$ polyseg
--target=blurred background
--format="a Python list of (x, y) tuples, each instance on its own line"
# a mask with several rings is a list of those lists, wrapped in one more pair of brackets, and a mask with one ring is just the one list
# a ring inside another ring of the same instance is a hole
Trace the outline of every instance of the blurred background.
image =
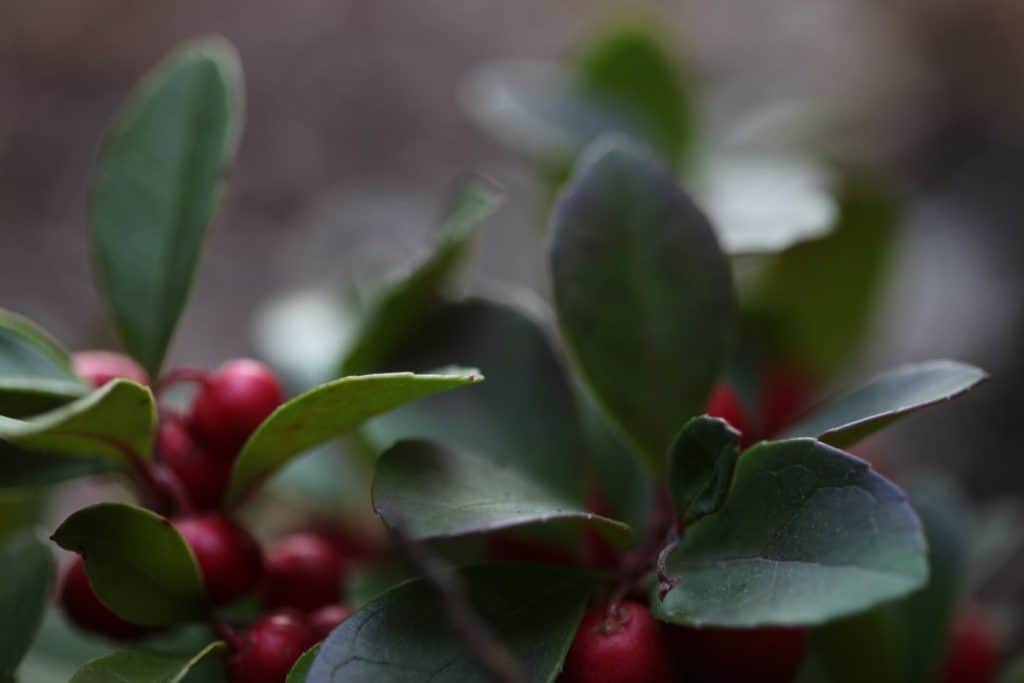
[[(246, 70), (247, 118), (244, 140), (202, 261), (192, 299), (172, 349), (171, 361), (211, 367), (226, 358), (255, 352), (252, 321), (277, 292), (390, 269), (422, 249), (453, 180), (472, 169), (495, 178), (509, 193), (504, 207), (481, 234), (471, 268), (473, 279), (523, 284), (544, 291), (544, 267), (535, 229), (547, 205), (530, 165), (475, 125), (458, 101), (461, 84), (483, 63), (505, 58), (560, 59), (608, 22), (627, 14), (653, 17), (699, 88), (708, 126), (782, 101), (808, 102), (827, 114), (830, 149), (882, 176), (903, 198), (905, 223), (894, 249), (869, 345), (846, 374), (858, 376), (902, 362), (948, 356), (979, 364), (994, 380), (962, 402), (929, 412), (898, 427), (880, 448), (900, 463), (916, 460), (955, 473), (966, 493), (980, 503), (1019, 498), (1024, 487), (1024, 460), (1018, 453), (1024, 365), (1017, 343), (1024, 329), (1024, 238), (1024, 4), (1016, 0), (771, 0), (652, 2), (345, 2), (320, 0), (145, 3), (110, 0), (75, 2), (0, 3), (0, 304), (35, 319), (72, 348), (114, 345), (109, 320), (92, 284), (86, 232), (86, 194), (101, 133), (137, 78), (180, 41), (207, 33), (222, 33), (238, 47)], [(1004, 573), (989, 589), (1012, 603), (1023, 594), (1019, 571)]]

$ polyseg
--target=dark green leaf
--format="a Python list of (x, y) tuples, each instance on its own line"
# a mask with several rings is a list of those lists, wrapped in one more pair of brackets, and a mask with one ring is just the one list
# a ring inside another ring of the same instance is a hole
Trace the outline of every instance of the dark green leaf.
[(378, 461), (373, 487), (374, 509), (389, 526), (400, 527), (410, 536), (417, 539), (446, 538), (523, 526), (556, 523), (588, 523), (621, 545), (631, 538), (630, 528), (620, 522), (596, 515), (548, 488), (543, 481), (532, 480), (519, 471), (470, 454), (422, 441), (403, 441), (384, 453)]
[(286, 679), (285, 683), (306, 683), (308, 674), (320, 647), (319, 645), (315, 645), (300, 656), (293, 666)]
[(379, 371), (384, 363), (420, 328), (441, 304), (441, 295), (464, 256), (476, 227), (500, 206), (501, 194), (493, 185), (479, 177), (474, 177), (462, 186), (454, 198), (438, 237), (438, 242), (429, 255), (405, 274), (386, 286), (371, 305), (363, 320), (354, 342), (347, 350), (342, 366), (342, 375), (363, 374)]
[(787, 437), (815, 437), (836, 447), (846, 447), (887, 426), (902, 416), (961, 395), (987, 378), (986, 373), (976, 367), (949, 360), (935, 360), (917, 364), (901, 366), (876, 378), (860, 388), (827, 402), (786, 432)]
[(678, 581), (661, 602), (654, 598), (655, 607), (665, 620), (701, 626), (811, 625), (864, 610), (877, 604), (906, 595), (924, 585), (928, 577), (925, 542), (920, 523), (901, 491), (857, 458), (808, 438), (757, 445), (740, 458), (731, 492), (721, 511), (690, 526), (668, 559), (668, 574)]
[(224, 671), (225, 643), (217, 642), (211, 644), (196, 654), (187, 656), (165, 654), (141, 650), (131, 650), (119, 651), (87, 662), (75, 674), (69, 683), (110, 683), (114, 681), (126, 683), (221, 683), (225, 680)]
[(54, 575), (54, 561), (50, 549), (37, 538), (34, 532), (27, 530), (3, 539), (0, 543), (0, 677), (12, 674), (30, 647), (41, 622), (49, 599), (49, 594)]
[(564, 335), (597, 399), (656, 469), (662, 469), (667, 447), (681, 424), (701, 411), (729, 353), (733, 318), (733, 290), (728, 262), (718, 247), (708, 221), (667, 172), (628, 148), (603, 139), (587, 150), (569, 187), (563, 193), (554, 215), (550, 249), (555, 303)]
[(897, 683), (907, 680), (907, 647), (905, 626), (898, 611), (884, 605), (866, 612), (830, 622), (816, 629), (810, 640), (807, 661), (799, 681), (805, 683)]
[(690, 419), (676, 437), (669, 451), (669, 485), (675, 511), (685, 527), (702, 518), (717, 512), (724, 504), (730, 489), (739, 453), (740, 434), (724, 420), (705, 416)]
[(1011, 662), (1000, 679), (1000, 683), (1024, 683), (1024, 657), (1018, 657)]
[(99, 285), (107, 300), (126, 348), (156, 378), (175, 327), (185, 306), (207, 227), (217, 203), (221, 181), (233, 156), (242, 128), (241, 70), (234, 49), (221, 39), (194, 42), (169, 55), (136, 89), (104, 139), (91, 198), (91, 219)]
[(15, 417), (27, 417), (59, 406), (88, 392), (88, 388), (72, 371), (68, 355), (50, 335), (27, 319), (10, 311), (0, 309), (0, 415)]
[(450, 374), (417, 375), (409, 372), (346, 377), (317, 387), (284, 404), (265, 420), (245, 444), (234, 466), (227, 496), (227, 501), (236, 502), (247, 492), (280, 467), (303, 452), (358, 427), (370, 418), (412, 401), (479, 381), (483, 378), (474, 370), (454, 369)]
[[(0, 440), (20, 451), (103, 460), (116, 466), (129, 465), (134, 458), (149, 458), (156, 424), (156, 410), (154, 398), (149, 389), (128, 380), (117, 379), (73, 402), (49, 412), (24, 420), (0, 417)], [(4, 449), (0, 448), (0, 458), (4, 455)]]
[[(432, 587), (419, 580), (401, 585), (347, 618), (324, 642), (307, 678), (307, 683), (375, 683), (381, 681), (408, 683), (448, 680), (464, 683), (488, 683), (493, 680), (450, 626), (441, 599)], [(492, 626), (498, 639), (524, 667), (530, 681), (549, 683), (555, 680), (591, 593), (590, 581), (571, 571), (549, 567), (500, 565), (467, 568), (461, 574), (477, 613)]]
[(126, 463), (117, 463), (105, 458), (70, 457), (25, 451), (0, 441), (0, 489), (14, 489), (29, 488), (58, 483), (68, 480), (102, 473), (126, 470)]
[(520, 471), (534, 481), (543, 481), (554, 491), (582, 504), (584, 496), (580, 433), (571, 390), (563, 367), (541, 325), (520, 308), (483, 300), (469, 300), (445, 305), (390, 361), (386, 369), (406, 368), (421, 371), (453, 363), (462, 363), (481, 368), (488, 381), (459, 391), (442, 394), (402, 408), (370, 423), (367, 432), (381, 450), (402, 439), (419, 438), (448, 444)]
[(116, 503), (103, 503), (80, 510), (66, 519), (51, 537), (60, 546), (83, 556), (90, 581), (100, 600), (122, 617), (138, 624), (159, 626), (178, 623), (203, 616), (206, 603), (204, 586), (195, 558), (180, 534), (167, 520), (142, 508)]

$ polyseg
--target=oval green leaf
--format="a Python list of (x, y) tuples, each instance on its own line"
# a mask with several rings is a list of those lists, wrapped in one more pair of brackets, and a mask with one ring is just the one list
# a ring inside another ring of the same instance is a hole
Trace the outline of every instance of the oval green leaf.
[[(0, 417), (0, 441), (19, 451), (99, 460), (114, 466), (129, 466), (134, 459), (149, 458), (156, 426), (156, 408), (153, 396), (148, 388), (128, 380), (118, 379), (107, 384), (86, 396), (54, 410), (23, 420)], [(0, 448), (0, 458), (4, 455), (5, 448)]]
[(174, 52), (155, 68), (135, 90), (104, 139), (90, 201), (93, 246), (99, 285), (111, 310), (125, 347), (154, 377), (158, 376), (172, 334), (186, 303), (207, 227), (217, 203), (222, 178), (233, 156), (242, 128), (241, 68), (233, 48), (221, 39), (193, 42)]
[(55, 408), (88, 393), (88, 388), (73, 372), (68, 355), (49, 334), (24, 317), (0, 308), (0, 415), (18, 418), (29, 416)]
[(977, 367), (950, 360), (934, 360), (921, 363), (902, 366), (883, 374), (861, 387), (827, 402), (787, 431), (786, 437), (814, 437), (837, 447), (847, 447), (884, 428), (901, 417), (932, 405), (952, 399), (966, 392), (987, 378), (987, 374)]
[(656, 470), (663, 470), (666, 451), (679, 426), (702, 410), (728, 355), (732, 332), (734, 298), (729, 264), (718, 246), (709, 223), (671, 175), (634, 150), (603, 139), (589, 148), (555, 210), (549, 250), (555, 303), (563, 333), (598, 401)]
[(675, 511), (684, 527), (721, 509), (728, 495), (739, 455), (740, 433), (723, 420), (707, 416), (700, 416), (690, 419), (676, 437), (669, 451), (669, 486)]
[(237, 503), (246, 493), (279, 468), (303, 452), (356, 428), (370, 418), (415, 400), (480, 381), (482, 377), (474, 370), (453, 369), (451, 374), (432, 374), (394, 373), (346, 377), (317, 387), (285, 403), (263, 422), (246, 443), (234, 465), (227, 495), (228, 502)]
[(123, 618), (138, 624), (155, 626), (170, 625), (198, 618), (206, 612), (206, 597), (201, 575), (194, 556), (179, 532), (165, 519), (145, 509), (119, 503), (103, 503), (80, 510), (66, 519), (54, 533), (52, 539), (63, 548), (82, 555), (91, 584), (100, 600)]
[(661, 602), (654, 596), (652, 603), (660, 619), (699, 626), (811, 625), (864, 610), (883, 602), (902, 597), (923, 586), (928, 578), (925, 541), (920, 522), (901, 491), (859, 459), (810, 438), (755, 445), (739, 459), (733, 488), (722, 510), (692, 525), (668, 557), (667, 574), (677, 581)]
[(12, 675), (34, 640), (49, 601), (49, 594), (54, 575), (54, 561), (50, 549), (37, 538), (34, 532), (26, 530), (5, 538), (0, 545), (0, 679)]
[(464, 183), (456, 193), (439, 232), (438, 241), (426, 258), (383, 288), (364, 316), (355, 340), (347, 350), (342, 365), (342, 375), (364, 374), (380, 371), (382, 366), (415, 332), (441, 304), (441, 296), (464, 257), (476, 228), (499, 207), (502, 195), (493, 184), (480, 177), (474, 176)]
[(87, 662), (76, 673), (69, 683), (109, 683), (113, 681), (128, 683), (221, 683), (224, 679), (225, 643), (215, 641), (194, 655), (178, 655), (139, 650), (118, 651)]
[(302, 654), (292, 667), (286, 679), (285, 683), (307, 683), (307, 677), (321, 645), (317, 644)]
[[(445, 607), (436, 591), (420, 579), (398, 586), (350, 616), (323, 642), (305, 683), (369, 683), (387, 680), (396, 683), (423, 683), (448, 679), (462, 683), (490, 683), (493, 679), (447, 622)], [(549, 683), (556, 679), (593, 588), (589, 579), (577, 573), (553, 567), (493, 565), (467, 568), (460, 572), (470, 599), (480, 617), (490, 624), (499, 640), (522, 665), (530, 681)]]
[(515, 527), (563, 523), (588, 524), (619, 545), (628, 544), (632, 535), (628, 525), (592, 513), (548, 488), (543, 481), (532, 480), (519, 471), (470, 454), (423, 441), (403, 441), (384, 453), (378, 460), (373, 485), (373, 505), (378, 515), (390, 526), (398, 527), (415, 539), (448, 538), (464, 535), (484, 533)]

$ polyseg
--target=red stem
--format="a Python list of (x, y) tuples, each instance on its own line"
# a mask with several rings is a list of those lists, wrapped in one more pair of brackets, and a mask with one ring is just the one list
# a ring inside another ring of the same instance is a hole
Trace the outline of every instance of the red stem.
[(225, 622), (216, 618), (211, 618), (211, 625), (217, 633), (228, 645), (233, 652), (240, 650), (243, 644), (243, 639), (234, 628)]
[(154, 387), (154, 394), (158, 397), (172, 385), (183, 382), (195, 382), (199, 384), (204, 384), (207, 380), (208, 376), (208, 372), (199, 368), (182, 367), (172, 370), (161, 377), (156, 383)]

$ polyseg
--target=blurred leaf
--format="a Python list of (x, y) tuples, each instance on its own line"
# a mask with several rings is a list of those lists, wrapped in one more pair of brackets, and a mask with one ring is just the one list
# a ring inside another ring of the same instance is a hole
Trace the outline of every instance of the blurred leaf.
[(1024, 523), (1024, 501), (1011, 498), (994, 501), (976, 512), (971, 527), (971, 539), (968, 551), (967, 592), (974, 592), (979, 590), (998, 573), (1012, 567), (1012, 557), (1024, 548), (1024, 538), (1021, 533)]
[[(308, 683), (358, 683), (397, 679), (407, 683), (448, 680), (464, 683), (488, 683), (493, 680), (449, 623), (440, 595), (421, 579), (398, 586), (350, 616), (324, 641), (307, 678)], [(493, 628), (498, 639), (524, 667), (530, 681), (554, 681), (591, 593), (591, 582), (583, 576), (564, 569), (524, 565), (470, 567), (459, 572), (476, 612)]]
[(401, 439), (423, 439), (449, 444), (523, 473), (533, 481), (544, 481), (551, 490), (575, 502), (583, 502), (584, 491), (579, 424), (565, 372), (545, 332), (521, 307), (475, 299), (445, 305), (388, 363), (385, 369), (405, 368), (419, 371), (452, 363), (464, 363), (480, 368), (487, 378), (486, 382), (454, 392), (443, 394), (403, 407), (368, 424), (368, 433), (376, 447), (384, 449)]
[(412, 570), (399, 564), (386, 562), (382, 563), (378, 562), (368, 565), (359, 565), (351, 567), (346, 576), (345, 594), (346, 598), (346, 604), (353, 609), (359, 609), (368, 603), (376, 599), (384, 593), (402, 583), (416, 577)]
[(135, 90), (104, 139), (91, 198), (91, 221), (100, 288), (107, 299), (125, 347), (156, 378), (172, 335), (186, 302), (206, 231), (217, 202), (220, 185), (236, 149), (242, 126), (242, 75), (235, 50), (223, 39), (206, 39), (181, 47), (156, 67)]
[(663, 469), (666, 448), (685, 420), (701, 412), (728, 355), (732, 331), (733, 293), (728, 263), (718, 247), (709, 223), (668, 173), (629, 148), (604, 139), (589, 148), (555, 210), (549, 251), (553, 278), (554, 297), (563, 333), (599, 403), (638, 447), (653, 470)]
[(496, 187), (479, 177), (473, 177), (460, 188), (453, 200), (438, 236), (438, 242), (429, 255), (404, 275), (386, 286), (371, 305), (351, 346), (347, 349), (341, 368), (341, 375), (363, 374), (377, 371), (426, 321), (441, 304), (442, 293), (464, 256), (476, 227), (499, 207), (502, 195)]
[(771, 333), (775, 334), (779, 357), (796, 359), (817, 373), (827, 374), (841, 368), (860, 348), (866, 339), (884, 282), (890, 254), (897, 236), (901, 217), (896, 200), (880, 188), (862, 180), (847, 179), (838, 190), (839, 206), (838, 224), (828, 237), (795, 246), (772, 260), (754, 287), (746, 307), (748, 315), (772, 321)]
[[(38, 491), (29, 489), (12, 491), (0, 490), (0, 541), (11, 535), (15, 534), (35, 525), (40, 519), (45, 509), (45, 496)], [(4, 460), (0, 455), (0, 489), (6, 484), (2, 467)]]
[(0, 489), (7, 492), (59, 483), (68, 480), (92, 475), (126, 470), (127, 463), (117, 463), (107, 459), (76, 457), (30, 452), (18, 449), (0, 440)]
[(306, 683), (307, 677), (314, 660), (319, 651), (320, 645), (318, 644), (303, 653), (293, 666), (286, 679), (285, 683)]
[(216, 641), (192, 656), (170, 655), (139, 650), (128, 650), (115, 652), (88, 662), (76, 672), (70, 683), (109, 683), (113, 681), (128, 683), (222, 683), (226, 680), (224, 660), (225, 644)]
[[(18, 455), (28, 451), (45, 454), (39, 458), (42, 469), (47, 456), (66, 456), (106, 462), (116, 466), (131, 465), (134, 459), (144, 459), (150, 456), (156, 423), (156, 410), (154, 398), (149, 389), (128, 380), (117, 379), (73, 402), (49, 412), (24, 420), (0, 417), (0, 459), (9, 454)], [(22, 465), (15, 465), (14, 470), (24, 469)], [(24, 453), (24, 457), (35, 457)]]
[(55, 570), (53, 557), (49, 548), (39, 540), (33, 531), (28, 530), (3, 539), (0, 543), (0, 677), (11, 676), (30, 647), (38, 630), (48, 603)]
[(373, 487), (374, 509), (389, 526), (400, 527), (414, 539), (445, 538), (489, 532), (515, 527), (564, 523), (589, 524), (619, 545), (624, 545), (632, 536), (629, 527), (620, 522), (593, 514), (548, 488), (543, 481), (533, 480), (516, 470), (467, 453), (445, 448), (429, 442), (403, 441), (385, 452), (378, 461)]
[(856, 458), (811, 439), (760, 443), (739, 459), (732, 491), (721, 511), (690, 526), (668, 559), (668, 574), (678, 581), (661, 602), (654, 598), (654, 608), (664, 620), (698, 626), (812, 625), (848, 615), (905, 595), (924, 585), (928, 577), (925, 542), (919, 521), (900, 490)]
[(669, 451), (669, 485), (675, 511), (685, 528), (700, 519), (719, 511), (725, 502), (731, 487), (739, 453), (740, 434), (724, 420), (706, 416), (698, 416), (688, 421), (676, 437)]
[(90, 582), (100, 600), (120, 616), (137, 624), (156, 626), (167, 625), (199, 618), (205, 614), (206, 602), (204, 585), (194, 555), (179, 532), (165, 519), (147, 510), (125, 504), (103, 503), (80, 510), (66, 519), (51, 537), (61, 548), (82, 554)]
[(851, 446), (871, 434), (884, 428), (901, 417), (921, 409), (959, 396), (986, 379), (986, 373), (976, 367), (950, 360), (934, 360), (916, 364), (904, 365), (879, 376), (863, 386), (830, 401), (815, 409), (795, 426), (786, 431), (786, 437), (813, 437), (840, 448)]
[(866, 612), (827, 623), (815, 629), (810, 640), (807, 661), (799, 681), (805, 683), (896, 683), (907, 680), (907, 653), (906, 632), (900, 614), (885, 605)]
[(1002, 683), (1024, 683), (1024, 657), (1018, 657), (1006, 667), (1005, 672), (999, 680)]
[(350, 376), (319, 386), (285, 403), (263, 422), (247, 441), (235, 462), (226, 499), (233, 503), (283, 465), (303, 452), (356, 428), (370, 418), (409, 402), (437, 393), (480, 381), (482, 377), (473, 370), (455, 368), (450, 374), (416, 375), (408, 372), (388, 374)]
[(0, 415), (15, 417), (25, 417), (57, 407), (87, 393), (89, 388), (73, 373), (68, 355), (50, 335), (26, 318), (0, 308)]

